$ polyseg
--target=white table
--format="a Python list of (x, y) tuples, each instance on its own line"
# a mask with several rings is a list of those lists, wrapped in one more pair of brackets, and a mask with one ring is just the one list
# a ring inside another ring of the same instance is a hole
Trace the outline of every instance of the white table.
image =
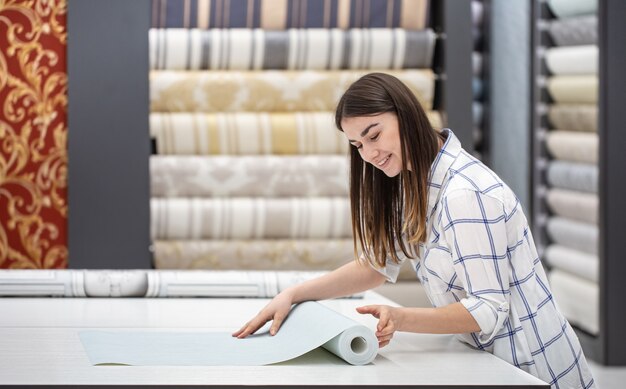
[[(510, 386), (520, 387), (548, 388), (547, 384), (488, 353), (474, 350), (450, 336), (397, 333), (389, 346), (381, 349), (373, 364), (365, 366), (351, 366), (323, 349), (316, 350), (292, 361), (276, 365), (252, 367), (196, 366), (185, 367), (113, 366), (92, 366), (78, 337), (78, 332), (85, 329), (138, 328), (146, 331), (217, 330), (233, 332), (265, 305), (268, 300), (258, 299), (160, 298), (1, 298), (0, 303), (0, 387), (73, 385), (107, 387), (132, 387), (169, 386), (178, 388), (227, 386), (231, 387), (320, 386), (337, 386), (356, 387), (365, 386), (388, 387), (392, 386), (427, 387), (438, 385), (452, 387)], [(359, 315), (353, 308), (368, 304), (394, 304), (378, 294), (368, 292), (364, 299), (325, 300), (324, 304), (375, 329), (376, 321), (373, 317)]]

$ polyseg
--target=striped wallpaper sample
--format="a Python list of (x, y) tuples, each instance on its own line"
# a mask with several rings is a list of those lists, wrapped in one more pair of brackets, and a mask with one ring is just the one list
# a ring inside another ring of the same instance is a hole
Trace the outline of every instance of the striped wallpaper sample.
[(551, 212), (558, 216), (595, 225), (598, 223), (599, 203), (598, 195), (593, 193), (588, 193), (577, 191), (554, 188), (547, 190), (546, 201)]
[(560, 310), (570, 323), (596, 336), (599, 332), (599, 289), (598, 284), (576, 276), (567, 272), (556, 269), (548, 274), (548, 279), (551, 286), (551, 290)]
[(577, 162), (594, 164), (598, 162), (599, 138), (597, 133), (564, 131), (548, 131), (546, 138), (546, 146), (551, 156), (556, 159)]
[(348, 196), (349, 176), (349, 160), (347, 156), (324, 155), (306, 156), (228, 156), (151, 156), (150, 161), (151, 193), (152, 197), (325, 197)]
[[(150, 77), (151, 86), (150, 90), (151, 112), (187, 112), (282, 111), (333, 111), (341, 96), (352, 83), (369, 72), (363, 71), (268, 71), (152, 71)], [(426, 110), (431, 109), (434, 92), (434, 76), (431, 69), (416, 70), (390, 71), (386, 72), (397, 77), (411, 89)]]
[(597, 256), (558, 245), (551, 245), (547, 247), (544, 255), (547, 263), (554, 268), (559, 269), (576, 276), (594, 282), (598, 282), (599, 264), (599, 260)]
[(598, 9), (598, 0), (546, 0), (551, 11), (559, 18), (565, 18), (584, 15), (596, 14)]
[(399, 29), (292, 29), (284, 31), (270, 31), (258, 29), (213, 29), (209, 30), (189, 29), (151, 29), (150, 34), (150, 59), (151, 69), (180, 70), (197, 70), (201, 69), (222, 70), (251, 70), (274, 69), (307, 70), (372, 69), (431, 68), (436, 35), (429, 29), (419, 31)]
[(548, 116), (549, 120), (553, 127), (557, 129), (569, 131), (597, 132), (598, 126), (598, 107), (594, 104), (553, 104), (549, 106)]
[(598, 167), (594, 164), (590, 164), (553, 160), (548, 164), (547, 175), (547, 182), (552, 186), (558, 188), (591, 193), (597, 193), (598, 189)]
[(429, 0), (152, 0), (152, 26), (156, 28), (261, 28), (271, 30), (293, 28), (390, 28), (397, 27), (420, 30), (428, 26)]
[(590, 75), (598, 73), (598, 47), (595, 45), (585, 45), (583, 46), (576, 46), (556, 47), (550, 48), (546, 51), (545, 58), (548, 69), (552, 74), (559, 75)]
[(579, 75), (575, 76), (559, 76), (549, 77), (547, 85), (548, 91), (551, 97), (556, 103), (589, 104), (596, 104), (598, 101), (598, 77), (595, 75)]
[(567, 46), (588, 45), (597, 44), (598, 40), (597, 33), (598, 35), (597, 16), (592, 15), (575, 17), (564, 19), (556, 19), (551, 21), (548, 28), (549, 33), (556, 46)]
[(547, 232), (552, 241), (563, 246), (590, 254), (597, 255), (598, 251), (598, 227), (595, 225), (584, 223), (560, 217), (552, 217), (548, 219), (547, 228)]
[(303, 238), (312, 239), (335, 238), (347, 238), (352, 236), (349, 203), (348, 197), (330, 197), (326, 198), (210, 198), (177, 198), (169, 199), (151, 198), (151, 234), (154, 239), (216, 239)]
[[(221, 154), (244, 155), (264, 155), (273, 154), (277, 155), (338, 154), (347, 154), (349, 144), (342, 132), (336, 130), (333, 112), (326, 112), (260, 113), (243, 112), (210, 114), (196, 113), (151, 113), (150, 118), (150, 134), (156, 141), (157, 153), (165, 155), (210, 155)], [(435, 111), (429, 111), (427, 114), (434, 128), (442, 128), (441, 115)]]

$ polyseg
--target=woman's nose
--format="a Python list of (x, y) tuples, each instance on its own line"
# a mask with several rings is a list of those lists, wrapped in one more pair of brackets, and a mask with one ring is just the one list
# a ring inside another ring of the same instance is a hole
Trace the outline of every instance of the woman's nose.
[(375, 148), (368, 146), (363, 145), (362, 148), (362, 156), (365, 161), (371, 163), (378, 156), (379, 152)]

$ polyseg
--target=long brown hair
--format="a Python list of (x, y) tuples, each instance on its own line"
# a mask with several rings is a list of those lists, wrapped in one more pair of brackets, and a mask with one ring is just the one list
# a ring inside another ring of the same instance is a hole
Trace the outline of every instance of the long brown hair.
[[(397, 177), (389, 177), (371, 164), (364, 162), (356, 146), (350, 146), (350, 197), (355, 256), (357, 251), (357, 238), (365, 257), (371, 263), (384, 268), (388, 255), (398, 264), (396, 243), (407, 257), (414, 257), (414, 249), (408, 250), (404, 235), (411, 246), (426, 240), (426, 218), (428, 199), (428, 175), (439, 148), (437, 132), (433, 129), (422, 107), (410, 89), (394, 76), (382, 73), (371, 73), (362, 77), (351, 85), (340, 99), (335, 114), (335, 122), (338, 129), (342, 131), (341, 123), (343, 118), (369, 116), (390, 112), (397, 115), (402, 155), (402, 171)], [(412, 171), (407, 170), (410, 165)]]

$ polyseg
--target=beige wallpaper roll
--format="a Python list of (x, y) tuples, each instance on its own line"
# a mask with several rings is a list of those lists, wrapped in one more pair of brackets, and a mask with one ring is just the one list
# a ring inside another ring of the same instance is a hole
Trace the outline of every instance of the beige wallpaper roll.
[(586, 75), (584, 76), (555, 76), (548, 79), (548, 91), (553, 100), (557, 103), (565, 103), (596, 104), (598, 101), (598, 77), (594, 75)]
[(556, 159), (594, 164), (598, 162), (599, 141), (597, 133), (587, 133), (567, 131), (549, 131), (546, 137), (546, 145), (551, 156)]
[(598, 221), (599, 205), (599, 200), (597, 194), (554, 188), (550, 188), (547, 193), (546, 200), (549, 208), (555, 215), (582, 222), (597, 225)]
[(593, 104), (554, 104), (550, 106), (548, 116), (552, 127), (561, 130), (572, 131), (597, 132), (598, 126), (598, 119), (597, 115), (598, 111), (597, 105)]
[(151, 156), (150, 161), (151, 193), (152, 197), (305, 197), (348, 196), (349, 176), (349, 161), (347, 156), (213, 156), (209, 157), (191, 156)]
[[(154, 71), (150, 73), (150, 99), (152, 112), (190, 112), (281, 111), (333, 111), (339, 99), (352, 82), (370, 72), (366, 71)], [(402, 80), (415, 94), (426, 110), (431, 109), (434, 92), (434, 77), (431, 69), (417, 70), (386, 71)]]

